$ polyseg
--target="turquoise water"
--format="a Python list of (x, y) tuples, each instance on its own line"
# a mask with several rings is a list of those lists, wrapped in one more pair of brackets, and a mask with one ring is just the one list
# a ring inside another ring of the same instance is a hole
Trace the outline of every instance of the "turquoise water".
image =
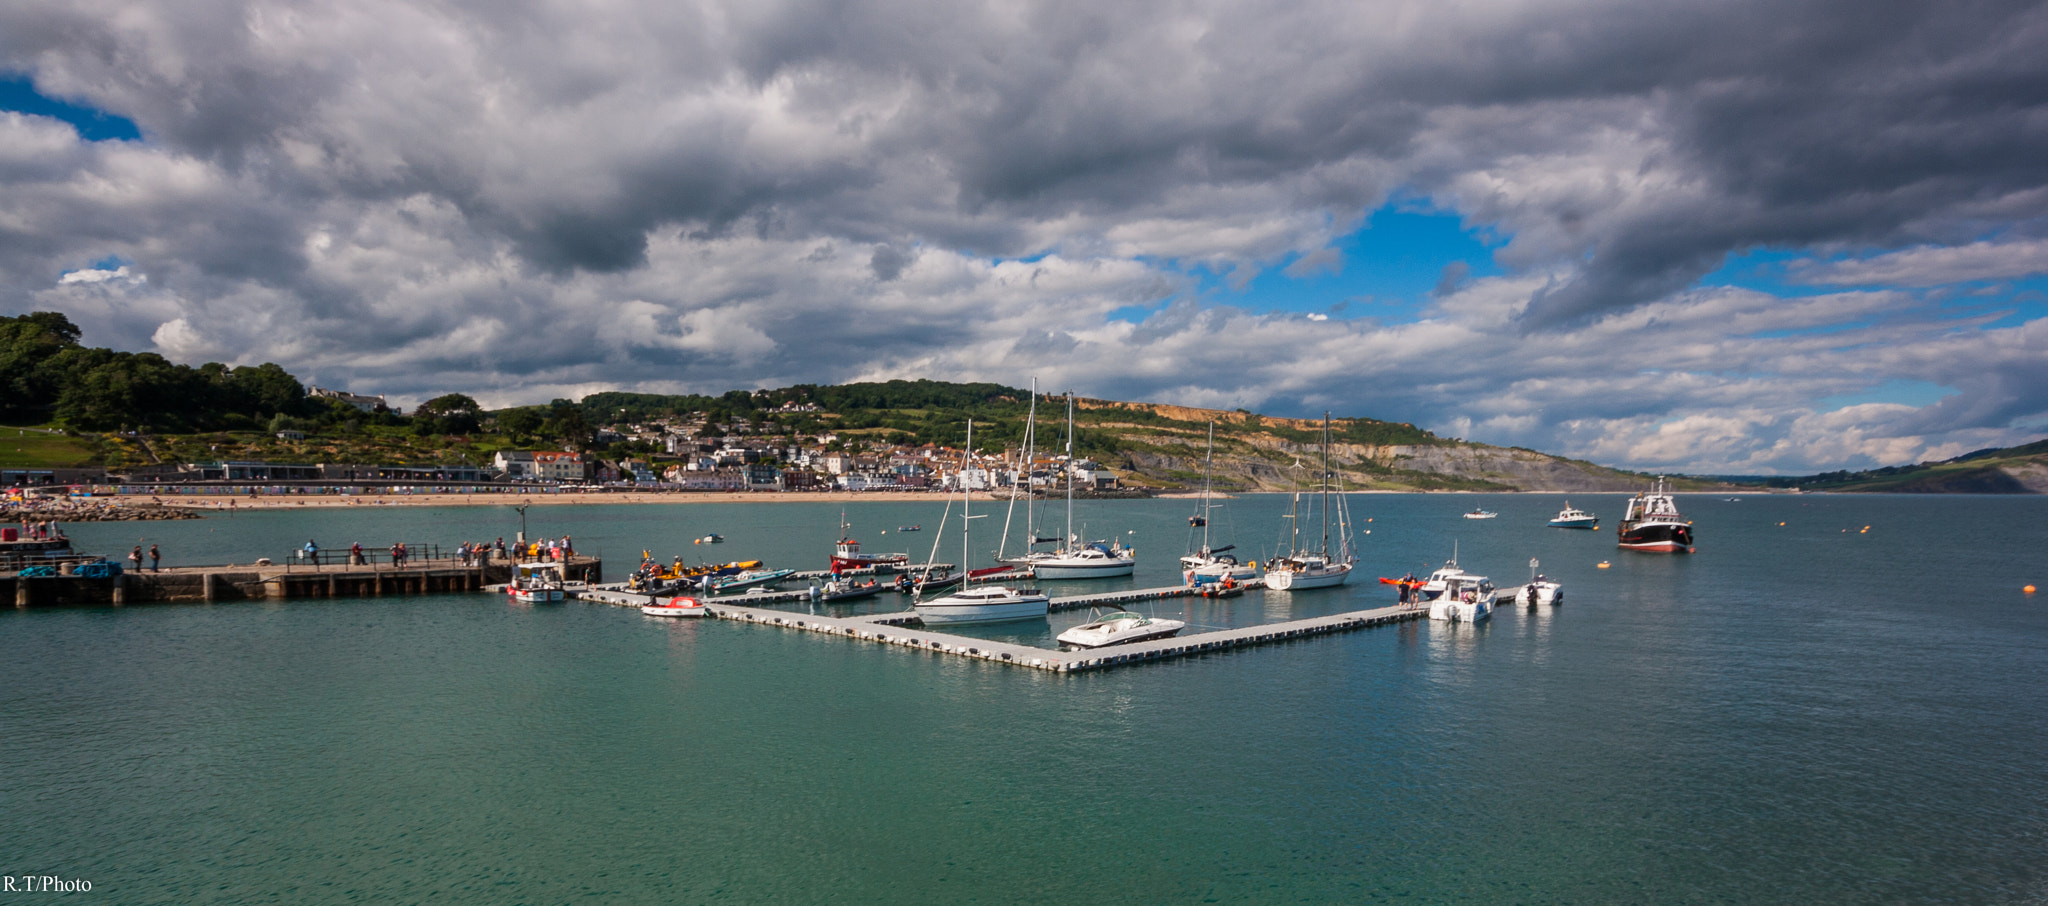
[[(2048, 578), (2040, 546), (2048, 499), (1938, 497), (1683, 497), (1701, 546), (1696, 557), (1626, 554), (1603, 532), (1545, 529), (1559, 496), (1356, 496), (1365, 573), (1348, 588), (1203, 605), (1185, 615), (1199, 625), (1230, 625), (1384, 605), (1393, 596), (1370, 578), (1434, 566), (1456, 545), (1466, 568), (1519, 582), (1533, 557), (1566, 585), (1566, 604), (1471, 626), (1415, 624), (1093, 674), (1061, 676), (756, 626), (651, 620), (625, 609), (577, 604), (518, 608), (491, 594), (0, 612), (0, 872), (84, 878), (107, 903), (887, 901), (1359, 902), (2039, 901), (2048, 890), (2048, 600), (2019, 590)], [(820, 568), (838, 531), (838, 506), (784, 504), (530, 509), (532, 532), (571, 535), (618, 574), (640, 551)], [(75, 526), (81, 548), (116, 552), (147, 537), (175, 564), (276, 558), (311, 535), (324, 546), (511, 536), (518, 515), (498, 507), (265, 513), (188, 522)], [(1092, 536), (1124, 535), (1142, 552), (1137, 587), (1172, 582), (1190, 505), (1151, 500), (1082, 506)], [(862, 504), (847, 511), (869, 550), (901, 550), (894, 528), (929, 554), (938, 505)], [(1262, 559), (1278, 539), (1284, 498), (1235, 499), (1215, 527)], [(1031, 643), (1082, 617), (1058, 614), (1044, 625), (982, 631)], [(1613, 520), (1620, 495), (1573, 495), (1573, 502)], [(1501, 512), (1490, 522), (1458, 518), (1476, 504)], [(687, 540), (714, 530), (730, 539), (712, 550)]]

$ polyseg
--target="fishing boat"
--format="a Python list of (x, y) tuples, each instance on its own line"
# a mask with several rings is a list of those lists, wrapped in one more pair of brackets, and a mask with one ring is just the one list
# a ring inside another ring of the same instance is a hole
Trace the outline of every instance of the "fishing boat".
[(907, 564), (909, 560), (908, 553), (863, 554), (860, 550), (860, 543), (848, 534), (849, 525), (842, 510), (841, 537), (836, 543), (829, 567), (835, 571), (859, 569), (895, 569)]
[(1200, 544), (1193, 552), (1181, 557), (1180, 561), (1186, 583), (1190, 585), (1204, 585), (1221, 582), (1226, 578), (1241, 582), (1258, 577), (1257, 566), (1240, 563), (1236, 557), (1228, 552), (1236, 549), (1234, 544), (1212, 548), (1208, 529), (1211, 511), (1216, 507), (1211, 501), (1213, 465), (1213, 443), (1214, 423), (1210, 422), (1208, 433), (1208, 449), (1205, 457), (1204, 486), (1196, 514), (1190, 517), (1192, 547), (1192, 528), (1201, 528)]
[(1326, 411), (1323, 435), (1323, 462), (1319, 478), (1322, 524), (1321, 547), (1307, 550), (1302, 545), (1300, 494), (1295, 495), (1293, 510), (1290, 514), (1291, 536), (1288, 556), (1267, 563), (1265, 582), (1267, 588), (1286, 591), (1342, 585), (1348, 580), (1357, 560), (1352, 546), (1348, 510), (1341, 488), (1338, 494), (1336, 518), (1339, 544), (1338, 551), (1332, 552), (1330, 533), (1332, 517), (1330, 498), (1330, 418)]
[(1186, 627), (1184, 621), (1149, 617), (1134, 613), (1118, 611), (1104, 615), (1098, 612), (1088, 623), (1068, 629), (1057, 636), (1058, 642), (1083, 648), (1096, 648), (1162, 638), (1170, 638)]
[(1441, 568), (1432, 573), (1420, 588), (1421, 598), (1429, 604), (1429, 616), (1431, 620), (1470, 622), (1482, 621), (1490, 617), (1494, 606), (1496, 590), (1488, 578), (1466, 572), (1461, 569), (1455, 555)]
[(1074, 472), (1073, 443), (1073, 398), (1070, 392), (1067, 398), (1067, 534), (1064, 548), (1047, 554), (1030, 558), (1026, 562), (1038, 579), (1095, 579), (1133, 575), (1135, 566), (1135, 549), (1114, 541), (1098, 541), (1082, 542), (1073, 530), (1073, 494)]
[(1492, 519), (1497, 517), (1498, 513), (1480, 508), (1476, 508), (1463, 514), (1465, 519)]
[(1694, 553), (1691, 523), (1680, 514), (1673, 496), (1666, 490), (1664, 480), (1660, 477), (1652, 491), (1638, 494), (1629, 500), (1623, 519), (1618, 529), (1618, 546), (1625, 549), (1649, 552)]
[(513, 600), (525, 603), (561, 602), (565, 600), (565, 578), (561, 564), (553, 562), (528, 562), (515, 565), (513, 577), (507, 586), (508, 596)]
[(702, 600), (693, 597), (677, 596), (665, 602), (640, 606), (640, 611), (645, 615), (671, 618), (700, 617), (704, 615), (705, 609)]
[[(957, 592), (931, 600), (914, 599), (913, 607), (921, 621), (928, 625), (944, 625), (1003, 622), (1030, 619), (1043, 619), (1049, 611), (1049, 598), (1036, 589), (991, 585), (974, 586), (972, 571)], [(962, 481), (962, 563), (969, 562), (971, 543), (971, 490)], [(963, 469), (971, 462), (973, 423), (969, 420), (967, 430), (967, 445), (963, 457)], [(935, 539), (933, 560), (935, 560), (937, 543)]]
[(1577, 529), (1598, 529), (1598, 519), (1595, 514), (1575, 508), (1567, 500), (1564, 509), (1548, 522), (1548, 526), (1555, 527)]

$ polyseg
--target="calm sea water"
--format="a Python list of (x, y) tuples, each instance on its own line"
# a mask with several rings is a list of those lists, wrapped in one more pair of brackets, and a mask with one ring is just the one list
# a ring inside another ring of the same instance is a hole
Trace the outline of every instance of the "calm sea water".
[[(1612, 544), (1621, 495), (1572, 495), (1611, 522), (1599, 533), (1544, 529), (1561, 496), (1356, 496), (1365, 574), (1347, 588), (1197, 606), (1163, 602), (1158, 612), (1217, 627), (1378, 606), (1393, 599), (1372, 577), (1429, 569), (1450, 555), (1505, 584), (1526, 578), (1531, 557), (1567, 586), (1564, 605), (1535, 613), (1507, 609), (1480, 627), (1415, 624), (1094, 674), (1060, 676), (729, 622), (659, 622), (622, 608), (575, 604), (520, 609), (491, 594), (0, 612), (0, 872), (87, 879), (105, 903), (558, 902), (1436, 902), (2042, 902), (2048, 885), (2048, 598), (2019, 590), (2048, 583), (2048, 499), (1952, 497), (1681, 497), (1701, 546), (1694, 557), (1623, 553)], [(783, 504), (531, 509), (530, 528), (605, 554), (615, 577), (641, 552), (819, 568), (838, 530), (838, 506)], [(301, 545), (511, 537), (518, 515), (493, 507), (249, 513), (194, 522), (75, 526), (80, 547), (114, 553), (155, 541), (171, 563), (247, 562)], [(1172, 582), (1191, 503), (1087, 503), (1076, 521), (1140, 547), (1139, 586)], [(846, 511), (868, 549), (931, 552), (939, 505), (863, 504)], [(1211, 531), (1263, 560), (1279, 538), (1286, 498), (1231, 500)], [(1042, 645), (1080, 614), (984, 634)], [(993, 548), (1002, 509), (975, 525)], [(1459, 519), (1474, 504), (1501, 512), (1492, 522)], [(715, 548), (688, 544), (708, 531), (729, 539)]]

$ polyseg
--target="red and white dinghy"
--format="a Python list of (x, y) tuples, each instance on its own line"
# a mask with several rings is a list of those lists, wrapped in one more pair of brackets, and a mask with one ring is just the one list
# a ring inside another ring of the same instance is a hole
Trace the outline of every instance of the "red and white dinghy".
[(640, 609), (643, 614), (662, 617), (701, 617), (705, 611), (704, 603), (697, 598), (685, 596), (676, 596), (663, 603), (643, 605)]

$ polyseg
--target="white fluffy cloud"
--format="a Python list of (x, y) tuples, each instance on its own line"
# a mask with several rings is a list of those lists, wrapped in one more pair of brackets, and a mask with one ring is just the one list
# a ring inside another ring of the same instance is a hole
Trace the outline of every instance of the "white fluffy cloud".
[[(0, 311), (64, 310), (87, 327), (88, 341), (191, 359), (274, 360), (321, 383), (415, 398), (458, 389), (499, 405), (620, 387), (674, 392), (892, 376), (1068, 385), (1089, 394), (1307, 413), (1329, 408), (1627, 465), (1741, 471), (1864, 465), (2025, 437), (2048, 420), (2042, 322), (1972, 320), (1923, 287), (2037, 275), (2048, 202), (2048, 100), (2023, 89), (2047, 73), (2048, 9), (2016, 0), (1955, 9), (1814, 0), (1635, 6), (1576, 0), (1518, 3), (967, 5), (891, 0), (815, 5), (730, 2), (487, 5), (411, 0), (320, 6), (249, 0), (204, 4), (25, 1), (0, 9), (0, 69), (31, 73), (39, 90), (137, 120), (144, 141), (87, 143), (48, 118), (0, 113)], [(1496, 257), (1507, 276), (1447, 283), (1417, 322), (1261, 313), (1204, 301), (1199, 273), (1239, 287), (1274, 267), (1293, 278), (1371, 270), (1336, 243), (1392, 197), (1424, 198), (1508, 239)], [(1729, 253), (1761, 248), (1819, 250), (1793, 279), (1867, 291), (1784, 297), (1697, 285)], [(1826, 408), (1816, 402), (1903, 379), (1957, 389), (1935, 406)]]

